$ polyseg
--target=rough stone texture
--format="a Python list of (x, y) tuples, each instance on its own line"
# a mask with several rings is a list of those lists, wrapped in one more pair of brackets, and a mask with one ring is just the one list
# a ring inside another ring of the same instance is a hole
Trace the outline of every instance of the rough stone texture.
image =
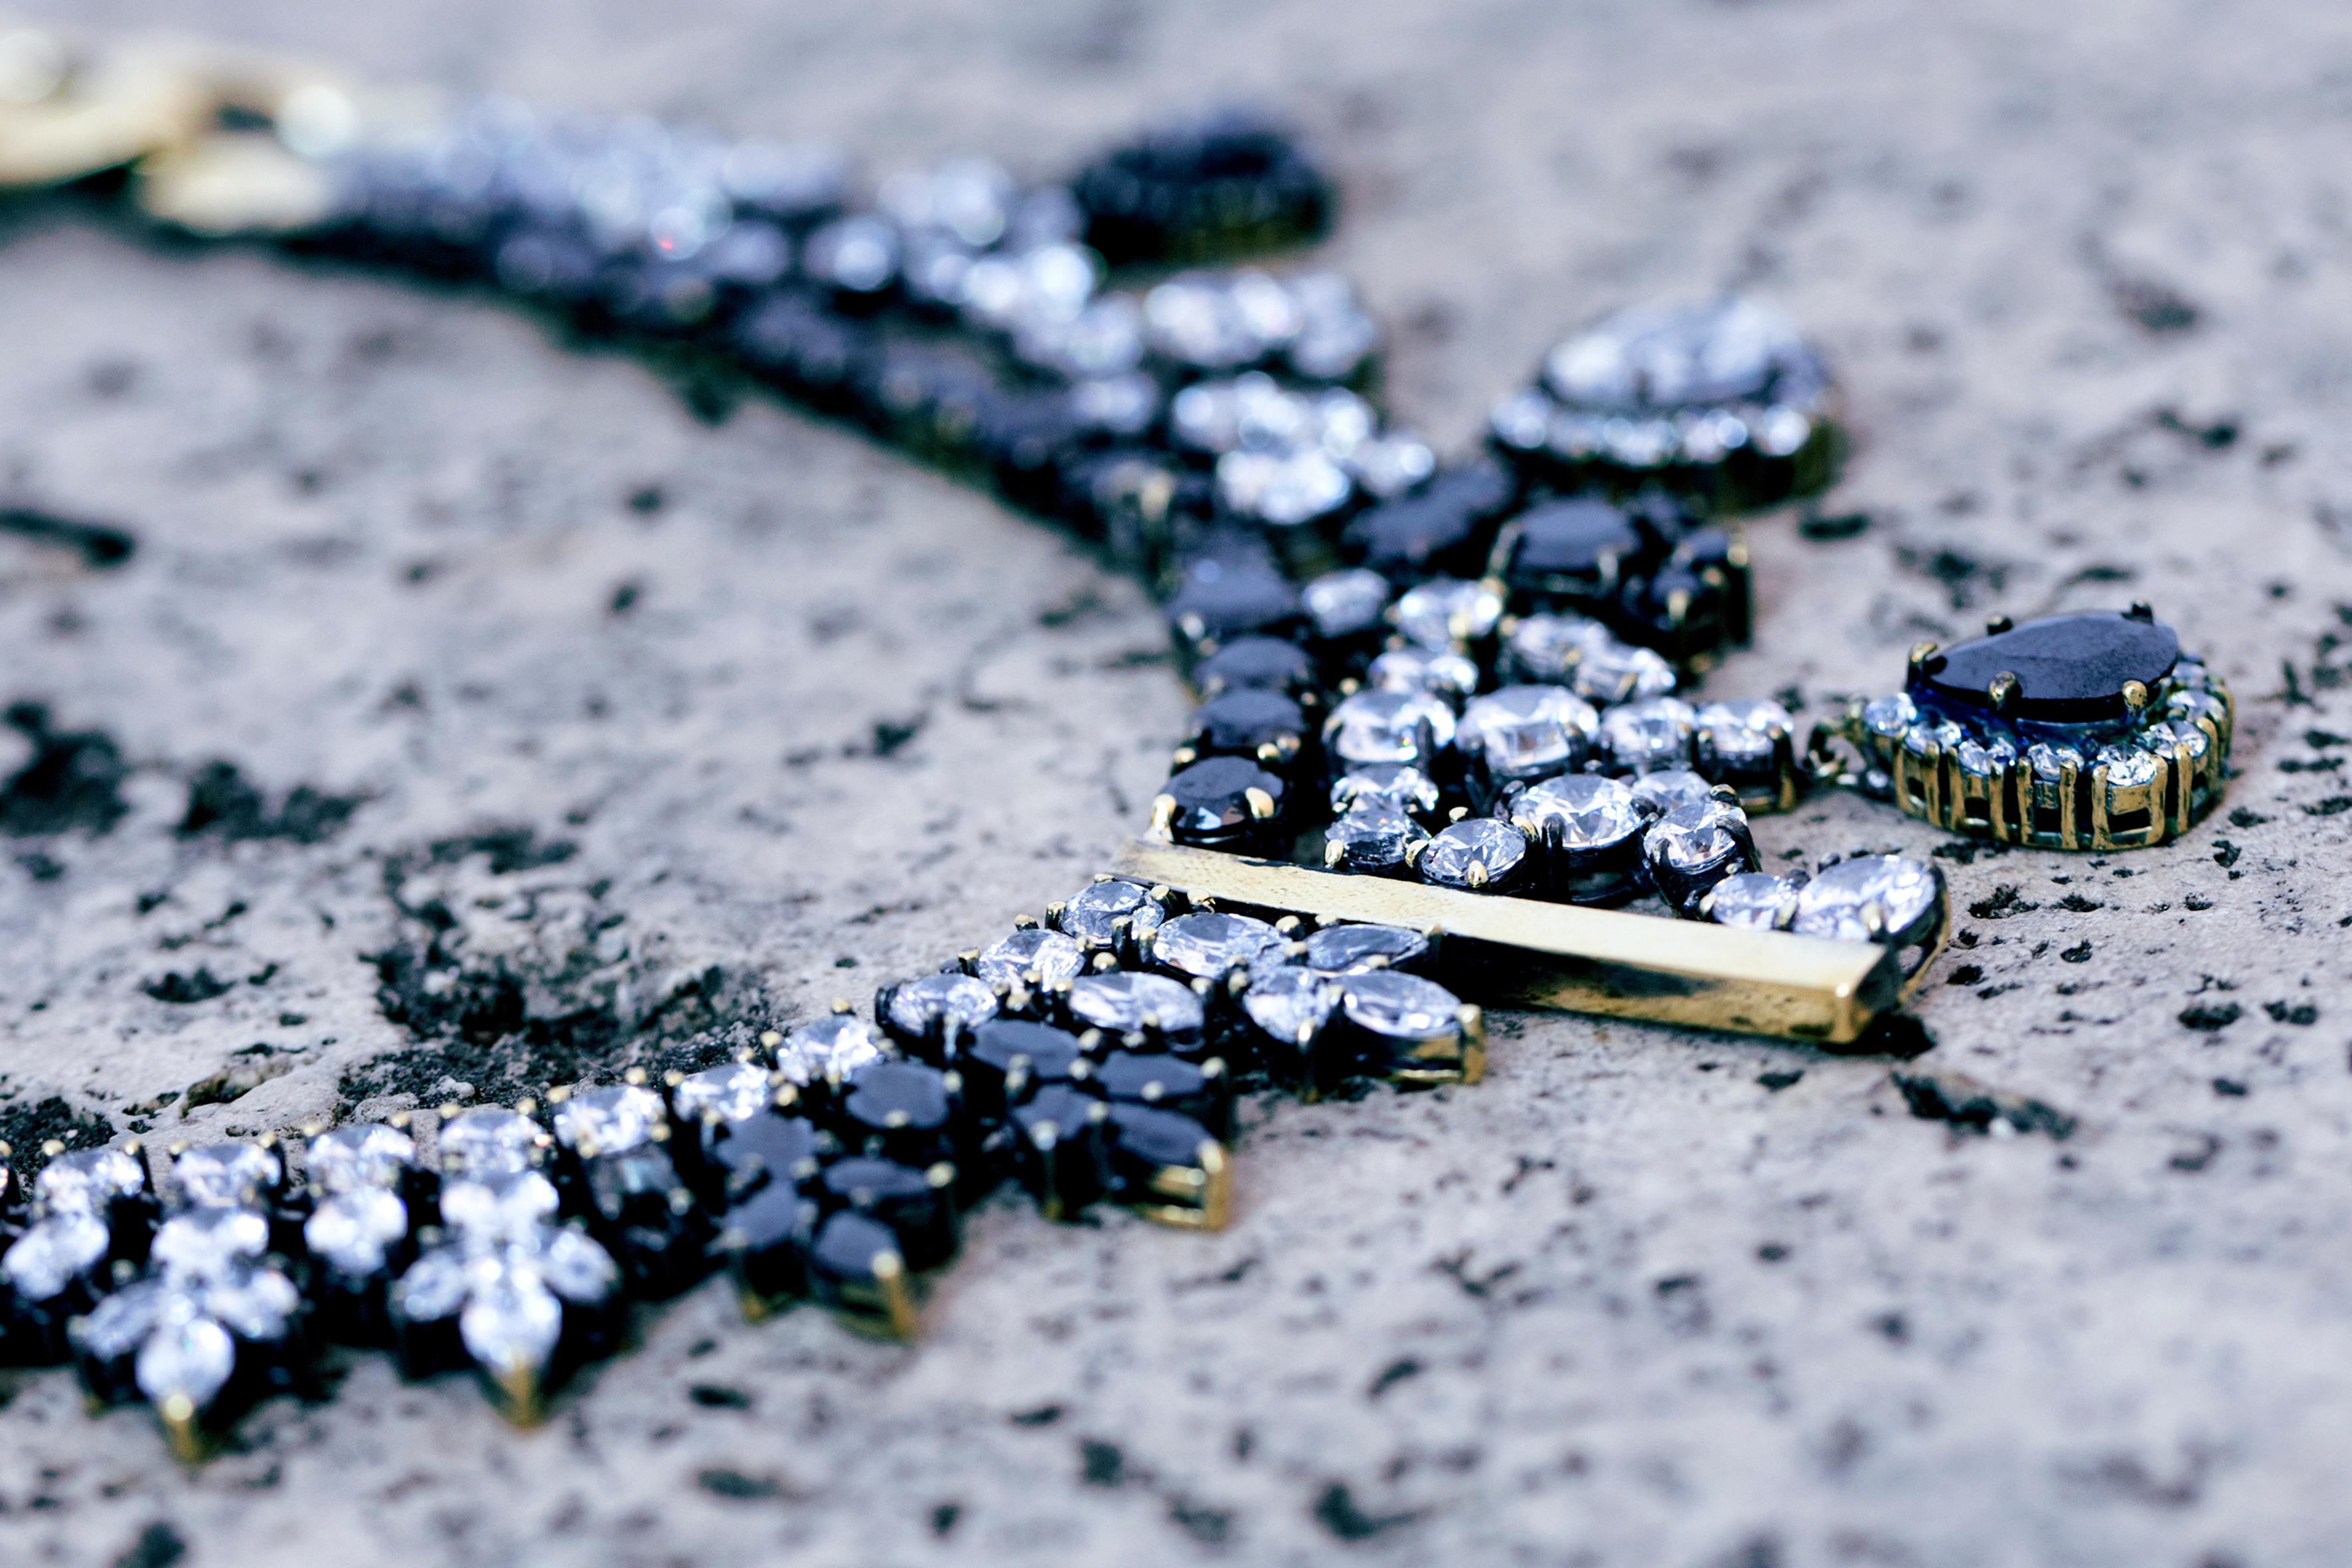
[[(1939, 1043), (1905, 1072), (1966, 1077), (2044, 1108), (2006, 1139), (1915, 1118), (1886, 1062), (1574, 1019), (1500, 1017), (1491, 1079), (1476, 1090), (1249, 1110), (1239, 1221), (1213, 1239), (1111, 1219), (1056, 1229), (1007, 1200), (981, 1214), (918, 1349), (864, 1344), (810, 1312), (752, 1329), (715, 1288), (668, 1310), (536, 1435), (506, 1431), (464, 1383), (410, 1387), (362, 1357), (328, 1405), (270, 1406), (200, 1476), (177, 1471), (140, 1412), (88, 1419), (68, 1376), (20, 1375), (0, 1416), (0, 1561), (105, 1564), (1394, 1562), (1622, 1564), (2327, 1563), (2352, 1553), (2341, 1462), (2352, 1428), (2346, 970), (2352, 603), (2350, 26), (2339, 8), (2148, 0), (1892, 8), (1855, 0), (1348, 6), (1131, 4), (575, 6), (538, 0), (334, 6), (216, 0), (203, 27), (379, 73), (843, 140), (887, 164), (971, 144), (1047, 170), (1150, 110), (1230, 92), (1290, 108), (1336, 148), (1350, 205), (1332, 247), (1395, 328), (1394, 404), (1454, 444), (1559, 327), (1627, 300), (1737, 283), (1790, 305), (1835, 353), (1863, 443), (1819, 539), (1763, 528), (1760, 643), (1711, 683), (1733, 696), (1892, 684), (1906, 644), (2011, 613), (2150, 597), (2235, 683), (2245, 714), (2231, 811), (2171, 848), (2108, 861), (2020, 853), (1949, 857), (1964, 928), (1918, 1010)], [(137, 549), (113, 567), (0, 532), (0, 695), (111, 742), (65, 810), (0, 801), (0, 1135), (219, 1132), (603, 1063), (713, 1021), (799, 1016), (981, 939), (1075, 886), (1134, 820), (1183, 710), (1144, 599), (1048, 534), (851, 437), (759, 403), (708, 425), (631, 361), (578, 354), (489, 302), (240, 253), (189, 254), (48, 205), (0, 216), (0, 498), (119, 524)], [(507, 952), (533, 985), (478, 1002), (478, 1028), (533, 1018), (530, 1051), (412, 1058), (368, 957), (415, 942), (438, 897), (466, 953)], [(1833, 801), (1760, 828), (1767, 858), (1937, 837), (1866, 804)], [(99, 24), (187, 18), (164, 5), (46, 0)]]

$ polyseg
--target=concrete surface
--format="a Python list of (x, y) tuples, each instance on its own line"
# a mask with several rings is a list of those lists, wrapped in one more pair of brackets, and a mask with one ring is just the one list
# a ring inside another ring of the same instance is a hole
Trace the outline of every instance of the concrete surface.
[[(2352, 16), (2340, 7), (2184, 0), (1892, 6), (1851, 0), (1169, 5), (1104, 0), (784, 7), (417, 0), (373, 7), (46, 0), (100, 25), (173, 22), (379, 74), (841, 140), (884, 165), (971, 145), (1045, 171), (1157, 109), (1251, 95), (1294, 110), (1336, 150), (1350, 205), (1332, 247), (1395, 328), (1394, 405), (1455, 444), (1559, 328), (1621, 301), (1738, 283), (1790, 305), (1835, 353), (1864, 445), (1832, 507), (1869, 520), (1845, 542), (1763, 531), (1761, 636), (1711, 689), (1821, 694), (1893, 681), (1907, 643), (2011, 612), (2147, 596), (2230, 676), (2243, 703), (2235, 809), (2173, 847), (2109, 862), (2021, 853), (1948, 858), (1964, 929), (1920, 1009), (1940, 1044), (1925, 1058), (2077, 1118), (2072, 1138), (1975, 1136), (1907, 1114), (1886, 1062), (1573, 1019), (1502, 1017), (1491, 1079), (1475, 1090), (1250, 1110), (1238, 1223), (1209, 1239), (1127, 1222), (1051, 1228), (1009, 1200), (982, 1213), (915, 1350), (859, 1343), (809, 1312), (752, 1329), (715, 1288), (667, 1310), (535, 1435), (505, 1430), (467, 1384), (406, 1386), (362, 1357), (326, 1405), (265, 1408), (230, 1456), (184, 1475), (139, 1411), (89, 1420), (67, 1375), (14, 1376), (0, 1419), (0, 1560), (14, 1564), (1301, 1563), (2292, 1565), (2352, 1560), (2352, 1225), (2346, 653), (2352, 632)], [(215, 1132), (616, 1059), (633, 1026), (800, 1014), (921, 966), (1074, 889), (1134, 821), (1182, 708), (1147, 603), (1048, 533), (838, 432), (755, 403), (710, 426), (632, 362), (576, 354), (488, 302), (250, 255), (156, 248), (99, 219), (46, 207), (0, 216), (0, 466), (8, 499), (118, 521), (138, 542), (120, 567), (0, 537), (0, 700), (44, 701), (100, 776), (66, 815), (0, 801), (0, 1135)], [(547, 975), (530, 1048), (417, 1058), (362, 958), (418, 938), (399, 910), (434, 891), (466, 910), (462, 940)], [(1768, 854), (1937, 841), (1879, 807), (1832, 801), (1763, 827)], [(210, 784), (225, 816), (184, 833), (192, 784), (217, 760), (260, 797)]]

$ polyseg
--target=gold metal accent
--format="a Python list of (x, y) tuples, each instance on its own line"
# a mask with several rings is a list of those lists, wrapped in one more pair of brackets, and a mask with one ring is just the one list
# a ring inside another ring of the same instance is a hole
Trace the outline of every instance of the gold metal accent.
[(1996, 711), (2005, 711), (2015, 700), (2021, 689), (2019, 679), (2013, 672), (2005, 670), (1996, 674), (1988, 684), (1987, 695)]
[(1984, 627), (1988, 636), (1996, 636), (2013, 629), (2014, 624), (2012, 617), (2004, 613), (1997, 613), (1987, 617)]
[(1212, 1138), (1199, 1146), (1196, 1167), (1160, 1166), (1148, 1182), (1151, 1194), (1168, 1202), (1130, 1205), (1141, 1217), (1175, 1228), (1212, 1231), (1223, 1230), (1231, 1219), (1233, 1164), (1223, 1145)]
[(1447, 957), (1478, 965), (1484, 994), (1496, 1004), (1543, 1006), (1685, 1026), (1843, 1044), (1854, 1040), (1877, 1013), (1898, 1004), (1907, 985), (1897, 955), (1875, 944), (1853, 943), (1523, 900), (1484, 896), (1391, 879), (1340, 876), (1293, 866), (1138, 839), (1125, 845), (1113, 868), (1118, 876), (1162, 881), (1190, 893), (1213, 894), (1236, 904), (1333, 919), (1439, 930), (1448, 938)]

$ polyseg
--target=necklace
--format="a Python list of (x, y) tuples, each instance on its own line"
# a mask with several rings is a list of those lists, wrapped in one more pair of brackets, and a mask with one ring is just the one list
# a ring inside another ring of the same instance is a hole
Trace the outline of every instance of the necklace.
[[(0, 182), (37, 187), (127, 167), (129, 199), (160, 224), (474, 280), (648, 346), (725, 356), (782, 391), (1076, 531), (1163, 593), (1180, 660), (1201, 700), (1142, 836), (1097, 880), (996, 942), (761, 1044), (735, 1063), (309, 1136), (170, 1151), (54, 1149), (9, 1217), (7, 1340), (26, 1359), (73, 1361), (95, 1397), (149, 1402), (190, 1458), (257, 1396), (307, 1385), (318, 1342), (391, 1347), (412, 1375), (472, 1369), (509, 1414), (530, 1419), (567, 1373), (625, 1341), (632, 1301), (672, 1297), (723, 1265), (754, 1316), (809, 1298), (872, 1332), (910, 1334), (923, 1274), (952, 1256), (961, 1210), (1009, 1179), (1055, 1218), (1113, 1201), (1174, 1226), (1220, 1226), (1231, 1210), (1234, 1096), (1263, 1083), (1315, 1094), (1366, 1076), (1410, 1088), (1475, 1081), (1486, 1046), (1476, 996), (1833, 1043), (1856, 1040), (1933, 959), (1948, 920), (1941, 873), (1902, 856), (1856, 856), (1796, 879), (1762, 871), (1747, 818), (1843, 783), (1952, 830), (2069, 849), (2162, 842), (2220, 799), (2232, 721), (2228, 694), (2145, 608), (2040, 622), (1913, 654), (1903, 693), (1854, 704), (1804, 742), (1777, 703), (1689, 701), (1684, 683), (1749, 633), (1747, 543), (1728, 515), (1825, 485), (1840, 444), (1827, 368), (1785, 321), (1744, 300), (1622, 312), (1564, 342), (1493, 415), (1488, 454), (1450, 466), (1373, 404), (1380, 334), (1343, 279), (1198, 268), (1320, 233), (1337, 207), (1328, 178), (1277, 125), (1233, 114), (1149, 133), (1036, 190), (974, 160), (889, 183), (864, 207), (833, 160), (658, 127), (401, 101), (273, 61), (110, 49), (16, 34), (0, 46)], [(1114, 269), (1178, 267), (1139, 294), (1106, 290)]]

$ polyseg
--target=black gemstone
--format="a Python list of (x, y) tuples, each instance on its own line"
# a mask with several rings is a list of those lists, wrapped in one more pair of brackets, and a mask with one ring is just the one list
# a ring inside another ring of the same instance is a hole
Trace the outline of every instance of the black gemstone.
[(1581, 499), (1551, 502), (1530, 510), (1514, 523), (1517, 535), (1506, 570), (1507, 580), (1514, 590), (1552, 596), (1589, 598), (1612, 592), (1625, 564), (1643, 549), (1643, 537), (1622, 510), (1602, 500)]
[(957, 1223), (950, 1173), (934, 1166), (939, 1174), (886, 1160), (854, 1155), (824, 1167), (816, 1187), (827, 1207), (850, 1207), (881, 1221), (891, 1229), (908, 1265), (917, 1268), (936, 1267), (951, 1258), (957, 1244)]
[(1066, 1082), (1082, 1071), (1083, 1049), (1076, 1035), (1044, 1024), (1024, 1020), (999, 1018), (981, 1026), (957, 1062), (973, 1113), (986, 1121), (1001, 1120), (1011, 1106), (1042, 1085)]
[(911, 1326), (907, 1321), (911, 1312), (903, 1275), (904, 1258), (895, 1234), (879, 1220), (854, 1210), (842, 1210), (823, 1222), (808, 1252), (810, 1292), (818, 1301), (861, 1326), (885, 1333), (902, 1333)]
[(799, 295), (778, 294), (749, 309), (730, 328), (731, 343), (743, 360), (801, 398), (823, 409), (845, 406), (861, 365), (871, 352), (871, 331)]
[(1181, 1113), (1194, 1119), (1221, 1138), (1231, 1131), (1233, 1093), (1231, 1081), (1221, 1060), (1193, 1061), (1165, 1053), (1117, 1051), (1106, 1058), (1093, 1073), (1093, 1086), (1108, 1100)]
[[(1228, 756), (1209, 758), (1182, 768), (1165, 783), (1162, 793), (1174, 805), (1168, 828), (1176, 842), (1211, 847), (1228, 846), (1271, 837), (1275, 823), (1279, 820), (1286, 790), (1283, 779), (1248, 759)], [(1250, 795), (1255, 790), (1273, 805), (1273, 812), (1262, 817), (1254, 811)]]
[(1941, 701), (1982, 710), (1995, 705), (1988, 689), (2003, 673), (2015, 676), (2018, 689), (2003, 711), (2011, 719), (2069, 722), (2119, 719), (2127, 712), (2122, 689), (2134, 680), (2152, 689), (2171, 669), (2180, 652), (2178, 637), (2169, 626), (2116, 613), (2089, 613), (2047, 618), (1966, 642), (1931, 657), (1912, 677), (1912, 684)]
[(708, 1272), (710, 1231), (706, 1213), (687, 1191), (667, 1153), (656, 1144), (583, 1161), (592, 1229), (616, 1258), (635, 1295), (666, 1300), (698, 1281)]
[(1216, 1142), (1203, 1124), (1181, 1113), (1133, 1103), (1112, 1103), (1108, 1127), (1116, 1195), (1123, 1201), (1150, 1203), (1170, 1195), (1162, 1189), (1169, 1176), (1203, 1169), (1203, 1147)]
[(771, 1185), (728, 1211), (718, 1245), (730, 1258), (739, 1288), (744, 1294), (763, 1302), (807, 1293), (806, 1251), (817, 1223), (818, 1206), (788, 1185)]
[(728, 1196), (734, 1199), (769, 1184), (792, 1186), (813, 1173), (831, 1142), (813, 1123), (803, 1118), (765, 1111), (732, 1123), (720, 1123), (713, 1128), (709, 1162)]
[(1187, 742), (1201, 755), (1257, 756), (1262, 747), (1274, 746), (1285, 761), (1298, 750), (1307, 731), (1306, 717), (1298, 703), (1276, 692), (1247, 689), (1228, 692), (1210, 700), (1192, 713)]
[(1247, 637), (1233, 640), (1200, 664), (1193, 673), (1194, 683), (1204, 697), (1213, 698), (1223, 692), (1236, 690), (1265, 690), (1294, 695), (1313, 689), (1315, 674), (1312, 661), (1304, 649), (1291, 643), (1266, 637)]
[(1187, 581), (1167, 605), (1169, 621), (1185, 641), (1205, 653), (1235, 637), (1275, 632), (1297, 625), (1303, 609), (1295, 588), (1270, 566), (1207, 563), (1189, 573)]
[(1040, 1204), (1049, 1219), (1068, 1218), (1108, 1194), (1110, 1177), (1104, 1135), (1108, 1113), (1102, 1101), (1066, 1085), (1046, 1086), (1013, 1112), (1013, 1163), (1016, 1175)]
[(1516, 499), (1516, 481), (1500, 465), (1483, 460), (1446, 470), (1416, 493), (1366, 510), (1349, 524), (1345, 541), (1362, 563), (1396, 580), (1414, 579), (1434, 574), (1475, 577), (1483, 570), (1492, 521)]
[(893, 1060), (873, 1064), (861, 1071), (842, 1107), (842, 1129), (854, 1151), (893, 1159), (924, 1168), (941, 1160), (954, 1161), (960, 1152), (955, 1121), (961, 1085), (960, 1077), (922, 1063)]

